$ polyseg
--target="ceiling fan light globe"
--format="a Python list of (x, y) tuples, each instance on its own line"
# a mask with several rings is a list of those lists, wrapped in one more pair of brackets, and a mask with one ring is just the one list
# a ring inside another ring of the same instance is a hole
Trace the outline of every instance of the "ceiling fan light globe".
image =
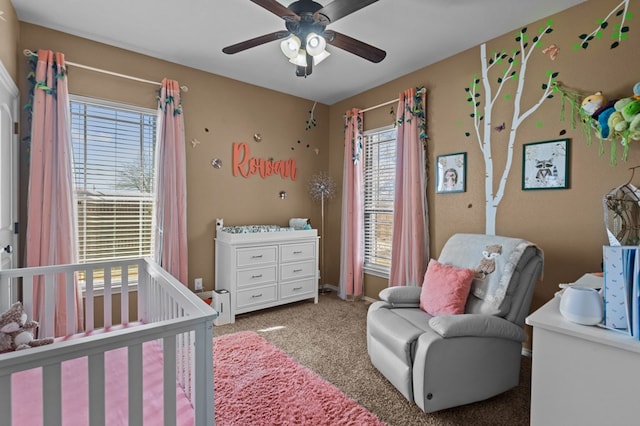
[(290, 59), (289, 62), (290, 62), (298, 66), (307, 67), (306, 51), (304, 49), (300, 49), (297, 54), (296, 57)]
[(330, 52), (323, 50), (322, 52), (318, 54), (313, 56), (313, 59), (314, 65), (317, 65), (329, 56), (330, 56)]
[(301, 45), (300, 39), (296, 35), (291, 35), (291, 36), (283, 40), (280, 45), (282, 51), (284, 55), (290, 59), (296, 58)]
[(311, 56), (315, 56), (322, 53), (325, 49), (326, 45), (326, 40), (321, 36), (311, 31), (306, 37), (306, 48)]

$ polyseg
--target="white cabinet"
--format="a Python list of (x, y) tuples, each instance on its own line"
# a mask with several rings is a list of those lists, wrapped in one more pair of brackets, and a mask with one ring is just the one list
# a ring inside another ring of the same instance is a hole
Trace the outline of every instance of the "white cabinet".
[(627, 425), (638, 424), (640, 417), (637, 400), (640, 387), (640, 342), (624, 334), (594, 326), (585, 326), (568, 321), (559, 312), (559, 296), (554, 298), (526, 319), (526, 323), (533, 327), (531, 410), (531, 426), (562, 425)]
[(219, 231), (215, 240), (215, 290), (225, 289), (230, 292), (231, 304), (231, 323), (235, 322), (235, 315), (306, 299), (313, 299), (316, 304), (318, 300), (318, 238), (316, 230), (289, 231), (237, 234)]

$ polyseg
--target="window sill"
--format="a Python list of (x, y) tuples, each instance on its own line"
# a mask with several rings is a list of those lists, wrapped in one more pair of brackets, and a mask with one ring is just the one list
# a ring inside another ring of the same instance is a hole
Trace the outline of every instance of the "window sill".
[(375, 276), (380, 278), (389, 279), (389, 271), (390, 270), (381, 268), (368, 266), (364, 266), (364, 273), (366, 274)]

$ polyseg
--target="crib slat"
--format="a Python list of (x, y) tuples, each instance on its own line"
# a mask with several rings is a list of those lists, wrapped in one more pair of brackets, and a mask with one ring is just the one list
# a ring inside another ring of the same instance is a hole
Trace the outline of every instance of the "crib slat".
[(65, 274), (65, 283), (66, 309), (66, 335), (68, 336), (77, 333), (76, 314), (76, 295), (75, 280), (73, 271), (67, 271)]
[(89, 392), (89, 405), (90, 409), (89, 414), (89, 424), (92, 426), (105, 426), (105, 377), (104, 352), (101, 353), (95, 354), (88, 356)]
[(198, 370), (196, 364), (197, 360), (195, 351), (197, 350), (196, 341), (196, 333), (193, 331), (186, 333), (188, 341), (187, 339), (189, 357), (189, 361), (186, 372), (187, 376), (186, 380), (188, 380), (187, 384), (189, 391), (189, 397), (192, 402), (195, 403), (194, 398), (198, 391), (196, 388), (196, 382), (195, 378), (191, 377), (191, 374)]
[(129, 320), (129, 303), (128, 280), (128, 267), (123, 265), (122, 269), (121, 292), (121, 324), (128, 324)]
[(111, 271), (111, 267), (105, 266), (104, 271), (104, 295), (103, 299), (104, 321), (104, 328), (111, 327), (112, 323), (112, 304)]
[(143, 387), (142, 378), (143, 374), (142, 369), (142, 344), (136, 344), (128, 347), (128, 405), (129, 425), (143, 425)]
[(0, 416), (0, 426), (11, 426), (12, 420), (12, 415), (11, 410), (12, 404), (10, 396), (11, 394), (11, 375), (0, 376), (0, 395), (3, 395), (0, 399), (0, 413), (3, 413)]
[(85, 329), (87, 331), (94, 331), (94, 317), (95, 313), (94, 300), (94, 296), (93, 269), (86, 269), (85, 272)]
[(213, 320), (197, 325), (194, 332), (195, 338), (195, 346), (192, 352), (195, 352), (195, 361), (193, 365), (194, 387), (195, 396), (191, 399), (195, 408), (195, 425), (206, 424), (207, 419), (214, 420), (214, 393), (212, 384), (213, 382), (213, 367), (207, 363), (213, 363)]
[(177, 409), (176, 404), (176, 335), (168, 336), (163, 339), (163, 377), (164, 415), (164, 426), (175, 426), (176, 422)]
[(8, 310), (12, 303), (12, 289), (11, 278), (7, 276), (0, 279), (0, 312), (4, 312)]
[(147, 322), (149, 321), (149, 315), (148, 306), (149, 302), (148, 281), (148, 272), (145, 261), (140, 261), (138, 264), (138, 291), (137, 295), (138, 317), (138, 321)]
[(55, 324), (54, 320), (55, 316), (55, 300), (56, 292), (55, 275), (52, 273), (48, 273), (44, 275), (44, 283), (41, 283), (41, 289), (44, 294), (44, 311), (42, 315), (42, 319), (40, 321), (40, 326), (43, 330), (43, 337), (51, 337), (55, 336)]
[(176, 366), (177, 374), (177, 378), (180, 384), (184, 389), (185, 385), (184, 376), (185, 356), (187, 353), (184, 347), (184, 333), (180, 333), (177, 337), (177, 347), (176, 349), (178, 358)]
[(33, 313), (33, 275), (29, 274), (22, 277), (22, 286), (23, 306), (24, 310), (27, 314), (28, 318), (34, 318)]
[(43, 401), (43, 418), (46, 418), (46, 422), (47, 426), (62, 426), (61, 370), (61, 363), (56, 363), (51, 365), (47, 365), (43, 367), (42, 383)]

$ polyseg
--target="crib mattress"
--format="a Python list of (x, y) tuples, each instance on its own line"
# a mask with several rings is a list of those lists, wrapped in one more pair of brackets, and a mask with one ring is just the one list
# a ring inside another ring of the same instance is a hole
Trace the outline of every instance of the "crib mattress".
[[(88, 425), (88, 357), (83, 357), (64, 362), (61, 366), (62, 373), (62, 424), (66, 426)], [(119, 348), (105, 353), (105, 413), (107, 425), (128, 425), (127, 360), (127, 348)], [(12, 374), (12, 424), (24, 426), (43, 426), (42, 399), (42, 368), (37, 368)], [(163, 425), (163, 363), (162, 349), (158, 341), (153, 341), (143, 344), (143, 413), (145, 425)], [(177, 425), (194, 425), (194, 410), (183, 390), (177, 385)]]

